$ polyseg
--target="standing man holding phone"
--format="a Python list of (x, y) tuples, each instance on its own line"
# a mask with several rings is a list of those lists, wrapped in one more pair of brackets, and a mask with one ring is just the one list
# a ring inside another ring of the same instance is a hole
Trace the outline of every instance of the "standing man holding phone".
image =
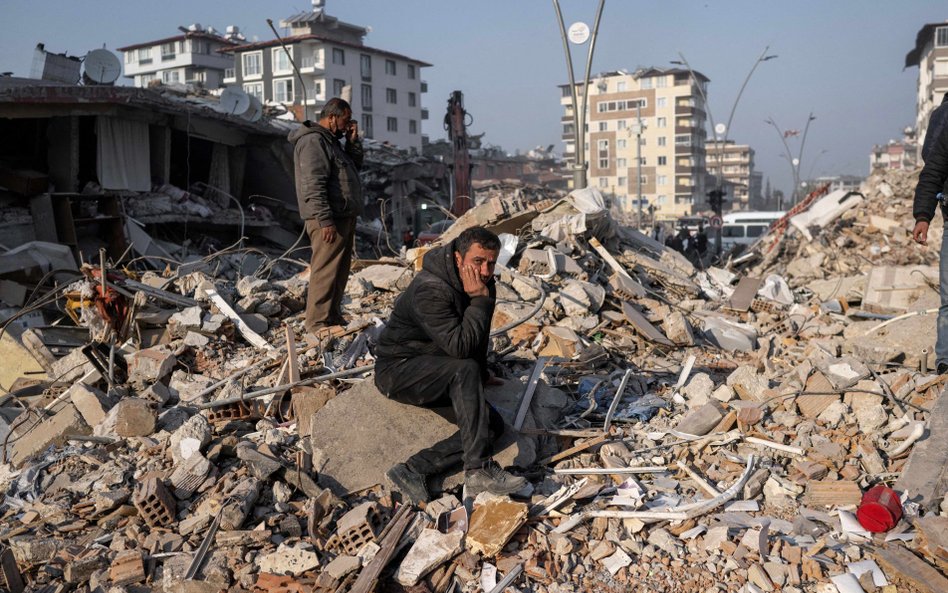
[[(363, 214), (363, 196), (359, 172), (363, 163), (363, 150), (357, 124), (353, 119), (350, 105), (343, 99), (331, 98), (322, 109), (317, 122), (307, 121), (299, 128), (290, 133), (287, 139), (294, 144), (295, 181), (300, 214), (311, 242), (312, 251), (305, 317), (305, 330), (320, 339), (330, 337), (336, 327), (346, 325), (341, 306), (350, 269), (357, 216)], [(345, 138), (345, 146), (339, 141)]]

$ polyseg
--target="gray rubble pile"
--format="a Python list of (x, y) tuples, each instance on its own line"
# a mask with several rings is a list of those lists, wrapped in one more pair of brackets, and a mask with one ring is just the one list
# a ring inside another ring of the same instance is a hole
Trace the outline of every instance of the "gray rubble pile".
[[(52, 334), (36, 328), (20, 338), (43, 364), (47, 379), (18, 379), (0, 406), (2, 517), (0, 567), (7, 589), (39, 591), (489, 591), (744, 591), (944, 591), (948, 525), (948, 398), (941, 397), (945, 378), (932, 373), (933, 318), (909, 314), (938, 296), (926, 281), (903, 290), (929, 256), (903, 241), (907, 182), (891, 175), (870, 180), (864, 211), (847, 210), (808, 241), (789, 232), (765, 265), (749, 273), (717, 268), (697, 270), (683, 256), (608, 217), (601, 195), (591, 190), (543, 200), (505, 190), (467, 212), (441, 238), (445, 243), (473, 224), (492, 229), (502, 237), (490, 365), (505, 385), (487, 388), (486, 397), (507, 423), (496, 457), (530, 479), (529, 489), (514, 496), (463, 500), (458, 474), (431, 479), (432, 502), (411, 506), (384, 479), (385, 468), (454, 430), (440, 414), (386, 400), (371, 384), (373, 340), (430, 246), (409, 250), (404, 258), (356, 262), (347, 289), (348, 326), (330, 342), (314, 342), (301, 332), (307, 274), (276, 267), (268, 274), (171, 269), (133, 279), (111, 269), (104, 289), (101, 271), (89, 265), (61, 297), (86, 337), (72, 348), (49, 349)], [(815, 254), (864, 249), (868, 241), (886, 245), (875, 265), (815, 263)], [(889, 485), (902, 499), (864, 499), (871, 488)], [(811, 269), (794, 268), (795, 257), (813, 259)], [(867, 531), (866, 502), (876, 514)], [(899, 221), (888, 227), (873, 215)]]

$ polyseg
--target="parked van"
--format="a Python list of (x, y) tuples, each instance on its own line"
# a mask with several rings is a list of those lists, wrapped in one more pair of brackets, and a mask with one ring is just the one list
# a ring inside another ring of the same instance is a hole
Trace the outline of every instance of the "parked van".
[(723, 225), (721, 233), (722, 248), (727, 250), (738, 244), (751, 245), (761, 236), (766, 233), (772, 223), (785, 216), (785, 211), (768, 211), (766, 212), (736, 212), (725, 214), (723, 218)]

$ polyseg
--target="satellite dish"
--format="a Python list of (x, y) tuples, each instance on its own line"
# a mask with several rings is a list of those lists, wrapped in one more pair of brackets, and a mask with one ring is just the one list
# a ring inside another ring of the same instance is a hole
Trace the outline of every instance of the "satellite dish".
[(122, 73), (121, 61), (111, 52), (105, 49), (96, 49), (87, 53), (83, 63), (83, 79), (87, 84), (100, 85), (110, 85), (114, 83)]
[(249, 108), (240, 116), (244, 119), (251, 122), (255, 122), (260, 120), (263, 114), (263, 105), (257, 98), (251, 95), (247, 95), (250, 102)]
[(224, 89), (220, 97), (219, 111), (233, 115), (242, 116), (250, 107), (250, 96), (238, 87), (231, 86)]

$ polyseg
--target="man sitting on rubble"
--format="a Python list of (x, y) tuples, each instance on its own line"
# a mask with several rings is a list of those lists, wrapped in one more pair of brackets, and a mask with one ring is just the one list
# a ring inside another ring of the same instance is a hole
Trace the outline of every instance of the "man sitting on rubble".
[(495, 303), (494, 269), (501, 243), (495, 234), (481, 227), (464, 230), (451, 244), (433, 249), (425, 255), (422, 270), (395, 303), (391, 317), (380, 335), (376, 353), (375, 382), (380, 391), (391, 399), (406, 404), (434, 408), (451, 406), (459, 432), (389, 469), (387, 476), (401, 493), (416, 503), (428, 500), (426, 477), (446, 471), (463, 461), (466, 498), (484, 491), (506, 496), (526, 487), (526, 480), (502, 469), (492, 458), (492, 441), (503, 431), (503, 421), (485, 400), (483, 387), (491, 380), (487, 367), (490, 325)]

